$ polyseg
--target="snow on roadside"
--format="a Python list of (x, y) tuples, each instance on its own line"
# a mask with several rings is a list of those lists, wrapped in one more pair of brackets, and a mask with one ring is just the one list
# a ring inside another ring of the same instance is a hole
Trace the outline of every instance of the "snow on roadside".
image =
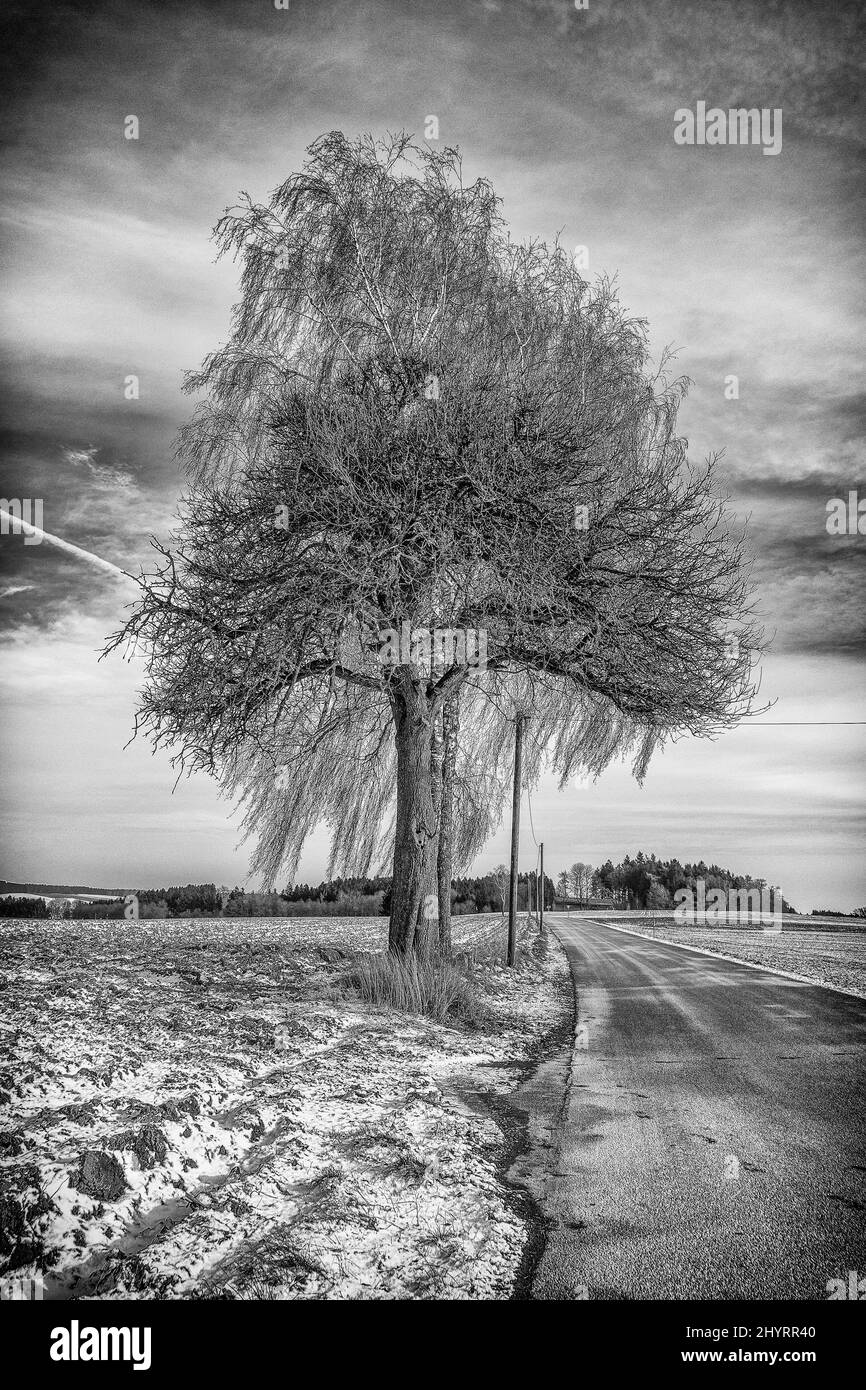
[[(482, 960), (471, 967), (483, 1015), (472, 1029), (368, 1008), (336, 988), (347, 964), (340, 951), (382, 949), (386, 925), (379, 919), (272, 918), (119, 922), (11, 922), (0, 925), (0, 1272), (43, 1273), (47, 1297), (501, 1298), (509, 1295), (527, 1231), (499, 1174), (506, 1141), (481, 1098), (513, 1089), (516, 1064), (529, 1061), (569, 1007), (568, 968), (558, 942), (539, 951), (527, 926), (518, 970)], [(488, 946), (500, 923), (489, 918), (454, 919), (458, 950)]]

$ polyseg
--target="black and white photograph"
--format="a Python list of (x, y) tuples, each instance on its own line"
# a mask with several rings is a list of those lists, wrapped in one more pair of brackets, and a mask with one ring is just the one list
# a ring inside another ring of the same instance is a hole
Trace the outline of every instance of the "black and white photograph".
[(866, 10), (843, 0), (6, 0), (3, 29), (0, 591), (0, 1336), (48, 1379), (142, 1371), (161, 1381), (223, 1365), (222, 1337), (267, 1351), (307, 1328), (312, 1303), (566, 1304), (578, 1346), (601, 1345), (606, 1369), (668, 1372), (691, 1363), (808, 1364), (826, 1376), (862, 1343), (863, 1315), (829, 1305), (866, 1300), (866, 302)]

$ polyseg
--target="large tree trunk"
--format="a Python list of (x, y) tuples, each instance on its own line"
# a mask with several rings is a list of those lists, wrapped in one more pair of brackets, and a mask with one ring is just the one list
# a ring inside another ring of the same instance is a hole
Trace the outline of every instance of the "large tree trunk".
[(455, 692), (444, 704), (442, 713), (443, 731), (439, 833), (437, 849), (437, 880), (439, 907), (439, 952), (445, 959), (450, 958), (452, 949), (451, 928), (451, 885), (453, 846), (454, 782), (459, 721), (459, 693)]
[(438, 906), (436, 890), (436, 861), (442, 789), (442, 740), (440, 731), (441, 719), (438, 714), (431, 722), (431, 747), (430, 780), (433, 821), (436, 830), (429, 847), (429, 854), (424, 870), (424, 881), (416, 924), (414, 942), (414, 954), (421, 959), (429, 959), (437, 950), (438, 924)]
[(429, 919), (425, 913), (425, 902), (435, 882), (435, 848), (438, 825), (433, 802), (432, 749), (433, 721), (426, 692), (408, 677), (392, 695), (397, 757), (397, 801), (389, 942), (389, 950), (404, 957), (415, 951), (423, 955), (429, 948)]
[(437, 831), (429, 868), (429, 878), (425, 891), (424, 902), (427, 911), (423, 909), (416, 931), (416, 954), (427, 958), (438, 950), (438, 928), (441, 912), (438, 899), (437, 872), (438, 853), (440, 841), (442, 794), (443, 790), (443, 756), (442, 715), (441, 707), (433, 720), (431, 746), (431, 792), (434, 815)]

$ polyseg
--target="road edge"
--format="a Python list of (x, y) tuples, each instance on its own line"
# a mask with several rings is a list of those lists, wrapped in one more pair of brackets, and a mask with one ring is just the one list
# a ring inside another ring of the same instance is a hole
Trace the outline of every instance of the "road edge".
[(866, 1002), (866, 994), (862, 994), (791, 972), (749, 961), (720, 952), (683, 943), (672, 941), (662, 937), (652, 937), (644, 933), (591, 918), (585, 920), (637, 938), (650, 941), (737, 964), (742, 966), (789, 979), (851, 998)]

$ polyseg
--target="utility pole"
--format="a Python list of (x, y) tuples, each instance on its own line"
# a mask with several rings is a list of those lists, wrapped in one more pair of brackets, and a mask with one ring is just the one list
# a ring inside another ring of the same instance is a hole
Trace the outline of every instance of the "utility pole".
[(521, 712), (517, 714), (515, 728), (515, 749), (510, 874), (509, 895), (509, 914), (507, 963), (510, 968), (515, 965), (516, 946), (516, 929), (519, 832), (522, 768), (522, 747), (525, 717)]
[(540, 844), (540, 878), (539, 923), (539, 932), (542, 933), (544, 929), (544, 846), (542, 841)]

